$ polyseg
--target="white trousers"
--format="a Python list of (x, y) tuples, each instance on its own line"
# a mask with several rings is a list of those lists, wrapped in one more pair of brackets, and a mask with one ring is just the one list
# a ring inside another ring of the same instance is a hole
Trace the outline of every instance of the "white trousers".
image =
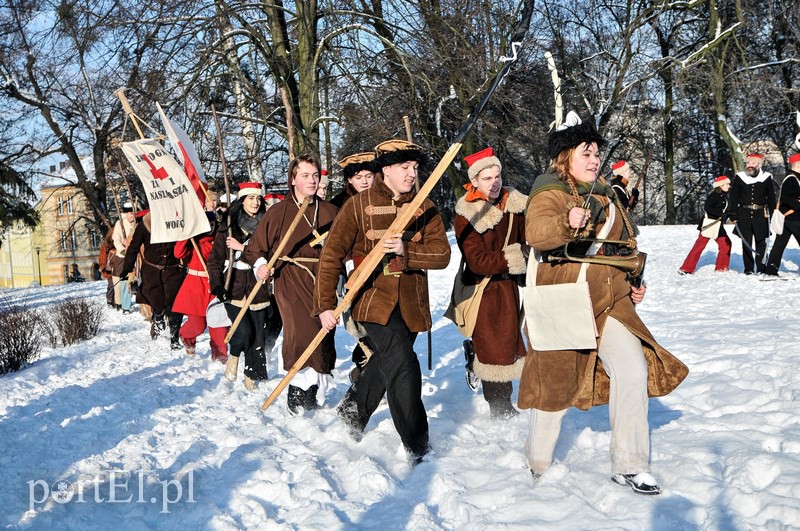
[[(647, 367), (640, 340), (615, 319), (609, 317), (600, 340), (598, 355), (610, 380), (609, 412), (611, 429), (611, 442), (612, 474), (622, 474), (648, 472), (650, 448), (648, 418)], [(524, 450), (529, 469), (541, 474), (551, 465), (554, 451), (566, 410), (551, 412), (532, 409), (530, 427)]]

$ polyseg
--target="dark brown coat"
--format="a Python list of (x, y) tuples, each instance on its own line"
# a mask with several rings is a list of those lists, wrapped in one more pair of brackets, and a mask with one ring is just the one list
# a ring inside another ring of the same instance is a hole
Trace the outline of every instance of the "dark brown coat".
[[(136, 296), (136, 302), (150, 305), (156, 313), (161, 314), (166, 310), (170, 310), (173, 302), (182, 284), (184, 276), (184, 269), (181, 263), (174, 255), (175, 242), (151, 243), (150, 220), (150, 215), (148, 212), (136, 226), (129, 246), (131, 250), (143, 248), (141, 268), (140, 272), (141, 284)], [(128, 252), (125, 257), (123, 269), (126, 274), (134, 269), (138, 253)]]
[[(379, 266), (361, 288), (352, 305), (352, 319), (386, 325), (395, 306), (399, 304), (402, 317), (411, 332), (423, 332), (430, 328), (431, 322), (425, 269), (444, 269), (450, 261), (450, 248), (441, 218), (432, 201), (426, 199), (404, 235), (405, 247), (403, 256), (394, 256), (388, 266), (399, 274), (385, 274), (383, 265)], [(348, 200), (336, 219), (323, 251), (314, 296), (314, 314), (319, 315), (322, 311), (335, 309), (337, 304), (336, 287), (346, 259), (351, 253), (357, 266), (380, 241), (396, 216), (397, 210), (413, 199), (414, 193), (404, 194), (397, 200), (392, 200), (393, 192), (377, 177), (372, 187)]]
[[(609, 380), (595, 351), (558, 351), (538, 352), (529, 348), (525, 361), (519, 389), (519, 407), (540, 409), (546, 411), (559, 411), (571, 406), (586, 410), (593, 406), (607, 403), (609, 399)], [(648, 366), (648, 396), (663, 396), (675, 389), (689, 372), (686, 366), (656, 342), (651, 333), (640, 319), (630, 298), (630, 287), (624, 271), (607, 265), (591, 264), (586, 270), (598, 331), (602, 342), (602, 331), (608, 316), (614, 317), (642, 341), (645, 358)], [(560, 247), (572, 240), (572, 230), (568, 225), (567, 214), (574, 201), (570, 195), (560, 190), (550, 189), (534, 194), (527, 209), (526, 222), (526, 238), (530, 245), (538, 251), (549, 251)], [(537, 271), (537, 285), (548, 285), (576, 281), (581, 264), (567, 263), (540, 265)], [(618, 208), (608, 239), (618, 239), (622, 235), (623, 222)], [(609, 200), (605, 195), (593, 194), (605, 207), (607, 213)]]
[[(473, 365), (476, 376), (485, 381), (504, 382), (520, 378), (526, 349), (521, 335), (520, 308), (520, 296), (517, 282), (513, 275), (523, 275), (526, 270), (526, 262), (521, 247), (525, 242), (525, 224), (524, 213), (528, 197), (513, 189), (506, 189), (507, 197), (503, 210), (483, 200), (468, 202), (465, 195), (457, 202), (454, 223), (455, 237), (466, 263), (464, 282), (469, 285), (478, 283), (486, 276), (493, 276), (484, 290), (472, 339), (477, 357)], [(509, 229), (509, 220), (513, 217), (507, 248), (503, 249)]]
[[(319, 319), (312, 315), (314, 282), (318, 272), (320, 246), (311, 247), (309, 243), (315, 238), (311, 224), (320, 235), (329, 230), (338, 210), (326, 201), (316, 200), (308, 206), (303, 218), (290, 237), (282, 255), (297, 262), (279, 259), (275, 266), (274, 283), (274, 294), (284, 325), (284, 338), (282, 350), (284, 369), (289, 370), (303, 353), (321, 328)], [(243, 254), (244, 260), (253, 266), (259, 258), (271, 259), (275, 249), (283, 238), (300, 208), (291, 195), (270, 208), (259, 223)], [(330, 374), (334, 366), (336, 354), (333, 333), (327, 335), (302, 368), (311, 367), (318, 373)]]

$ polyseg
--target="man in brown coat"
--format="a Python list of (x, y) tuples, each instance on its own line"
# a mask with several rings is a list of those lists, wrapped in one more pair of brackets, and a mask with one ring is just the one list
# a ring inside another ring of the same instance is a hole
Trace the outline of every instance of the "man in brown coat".
[[(320, 320), (312, 314), (312, 295), (321, 249), (320, 236), (329, 230), (337, 211), (336, 207), (316, 197), (320, 176), (319, 162), (311, 155), (301, 155), (289, 164), (289, 193), (284, 200), (270, 207), (261, 219), (243, 253), (243, 260), (252, 265), (257, 277), (262, 280), (274, 279), (274, 297), (283, 321), (284, 339), (282, 349), (283, 365), (286, 372), (291, 369), (321, 328)], [(314, 410), (322, 404), (336, 356), (333, 334), (328, 334), (295, 377), (288, 389), (287, 401), (290, 412), (296, 414), (302, 409)], [(267, 263), (286, 234), (304, 199), (309, 199), (310, 204), (292, 233), (273, 271), (267, 270)]]
[(314, 294), (314, 310), (327, 330), (333, 330), (338, 322), (332, 310), (336, 307), (336, 287), (346, 259), (350, 254), (357, 267), (376, 245), (384, 252), (383, 261), (361, 288), (352, 305), (352, 316), (366, 331), (374, 352), (355, 386), (349, 392), (339, 411), (355, 436), (359, 436), (385, 393), (395, 426), (407, 451), (411, 453), (414, 463), (418, 463), (429, 449), (427, 416), (421, 397), (421, 371), (413, 346), (418, 333), (430, 329), (431, 323), (425, 269), (444, 269), (450, 261), (450, 248), (442, 220), (434, 204), (426, 199), (405, 232), (394, 234), (386, 233), (400, 210), (413, 199), (419, 164), (425, 157), (420, 147), (402, 140), (390, 140), (376, 147), (376, 166), (382, 169), (382, 177), (376, 177), (372, 187), (347, 201), (335, 221), (320, 260), (320, 267)]

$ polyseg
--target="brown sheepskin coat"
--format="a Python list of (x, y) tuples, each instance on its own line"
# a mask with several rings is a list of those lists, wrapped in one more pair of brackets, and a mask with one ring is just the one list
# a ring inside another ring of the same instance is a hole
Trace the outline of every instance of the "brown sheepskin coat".
[[(596, 351), (535, 351), (529, 348), (525, 361), (519, 389), (519, 407), (551, 411), (558, 411), (573, 406), (586, 411), (593, 406), (607, 403), (609, 399), (609, 380)], [(601, 343), (602, 331), (608, 316), (614, 317), (642, 341), (648, 369), (648, 393), (650, 397), (667, 395), (689, 374), (686, 366), (656, 342), (651, 333), (640, 319), (630, 298), (630, 287), (624, 271), (607, 265), (592, 264), (587, 267), (587, 277)], [(553, 251), (572, 240), (572, 231), (569, 227), (567, 215), (574, 202), (570, 195), (558, 189), (550, 188), (538, 192), (534, 189), (526, 214), (526, 237), (529, 244), (538, 251)], [(580, 263), (540, 264), (537, 271), (537, 285), (548, 285), (576, 281), (579, 272)], [(623, 229), (622, 217), (618, 208), (608, 239), (619, 239)], [(595, 192), (594, 196), (608, 209), (609, 196)]]
[[(510, 275), (525, 275), (526, 261), (521, 248), (525, 243), (525, 222), (524, 213), (528, 197), (513, 189), (506, 188), (507, 197), (503, 210), (484, 200), (467, 201), (467, 196), (462, 196), (456, 204), (454, 223), (454, 229), (457, 242), (466, 263), (463, 280), (466, 285), (476, 284), (487, 276), (493, 276), (484, 290), (472, 338), (476, 354), (473, 366), (476, 376), (484, 381), (503, 382), (519, 379), (525, 355), (525, 347), (521, 333), (519, 288), (515, 277)], [(508, 246), (503, 249), (509, 229), (509, 221), (513, 218), (511, 232), (508, 236)]]
[[(450, 248), (440, 215), (432, 202), (426, 198), (404, 235), (405, 247), (403, 256), (393, 256), (386, 267), (400, 274), (384, 274), (384, 267), (380, 264), (361, 289), (352, 304), (352, 319), (386, 325), (394, 308), (399, 304), (401, 314), (410, 331), (423, 332), (430, 328), (431, 322), (425, 269), (443, 269), (449, 264)], [(357, 266), (375, 246), (379, 245), (385, 231), (395, 219), (397, 210), (414, 198), (414, 192), (402, 195), (396, 200), (392, 200), (393, 192), (377, 177), (371, 188), (356, 195), (345, 203), (334, 223), (322, 254), (314, 297), (314, 315), (319, 315), (322, 311), (335, 309), (337, 304), (336, 287), (346, 259), (351, 254)]]

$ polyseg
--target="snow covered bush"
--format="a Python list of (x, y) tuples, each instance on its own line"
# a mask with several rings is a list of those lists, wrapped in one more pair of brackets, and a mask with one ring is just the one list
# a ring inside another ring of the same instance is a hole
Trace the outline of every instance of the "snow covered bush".
[(81, 340), (86, 340), (95, 336), (98, 332), (103, 312), (102, 306), (87, 299), (73, 299), (60, 302), (53, 308), (51, 319), (59, 333), (63, 346), (71, 345)]
[(41, 342), (38, 332), (39, 317), (34, 311), (21, 306), (15, 306), (0, 304), (0, 374), (17, 371), (38, 357), (41, 347)]

